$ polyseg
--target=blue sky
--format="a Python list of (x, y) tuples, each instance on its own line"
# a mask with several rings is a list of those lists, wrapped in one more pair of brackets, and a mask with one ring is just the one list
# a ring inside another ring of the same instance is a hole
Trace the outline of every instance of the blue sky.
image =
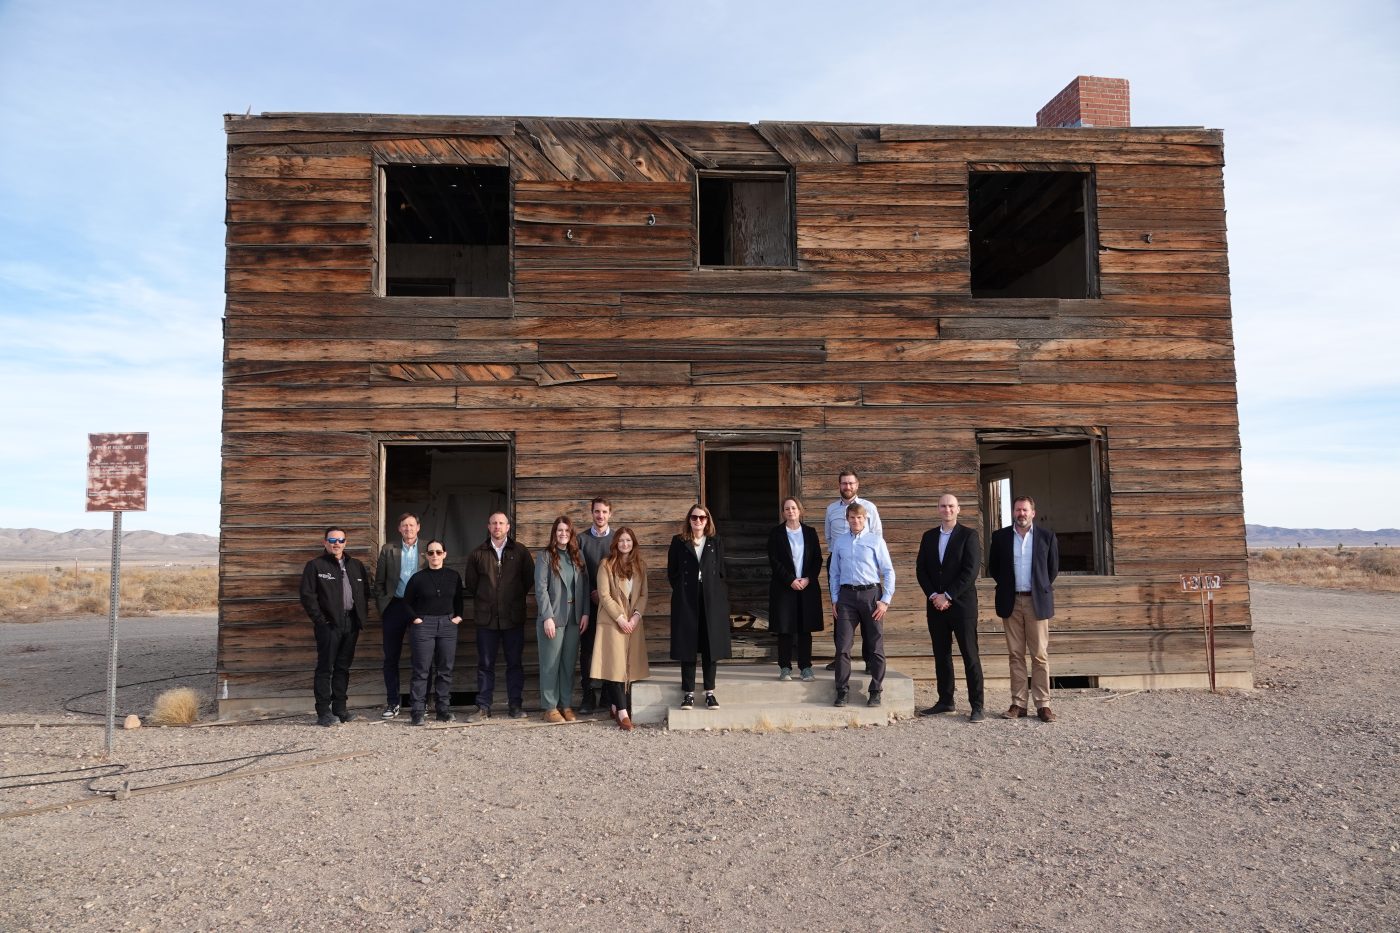
[(0, 527), (104, 527), (110, 518), (82, 511), (87, 432), (143, 430), (151, 432), (151, 509), (126, 515), (126, 528), (216, 533), (218, 510), (225, 112), (318, 111), (1030, 125), (1036, 110), (1078, 73), (1129, 78), (1135, 125), (1201, 125), (1225, 129), (1227, 199), (1248, 522), (1303, 527), (1400, 527), (1400, 354), (1400, 322), (1392, 279), (1400, 249), (1400, 3), (1375, 2), (1127, 4), (1111, 3), (794, 2), (590, 3), (238, 3), (0, 0), (0, 394)]

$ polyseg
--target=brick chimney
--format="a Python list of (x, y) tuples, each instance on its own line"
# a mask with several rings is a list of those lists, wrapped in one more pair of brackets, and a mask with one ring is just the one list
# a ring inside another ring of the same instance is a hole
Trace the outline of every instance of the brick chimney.
[(1129, 83), (1126, 79), (1085, 76), (1080, 75), (1072, 81), (1036, 114), (1036, 127), (1130, 127)]

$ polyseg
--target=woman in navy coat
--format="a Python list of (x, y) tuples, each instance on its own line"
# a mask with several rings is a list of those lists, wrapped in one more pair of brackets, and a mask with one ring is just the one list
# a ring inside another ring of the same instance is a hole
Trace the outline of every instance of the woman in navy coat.
[(709, 509), (697, 503), (690, 508), (681, 533), (673, 537), (668, 554), (667, 573), (671, 588), (671, 658), (681, 663), (683, 698), (680, 709), (692, 709), (694, 704), (696, 656), (701, 655), (707, 708), (716, 710), (720, 705), (714, 693), (717, 661), (731, 657), (729, 605), (722, 544)]
[(779, 680), (791, 680), (795, 645), (801, 680), (815, 681), (812, 667), (812, 633), (822, 629), (824, 616), (819, 577), (823, 557), (814, 528), (801, 522), (802, 506), (796, 497), (787, 497), (782, 504), (783, 521), (770, 532), (767, 549), (771, 572), (769, 591), (769, 629), (779, 637)]

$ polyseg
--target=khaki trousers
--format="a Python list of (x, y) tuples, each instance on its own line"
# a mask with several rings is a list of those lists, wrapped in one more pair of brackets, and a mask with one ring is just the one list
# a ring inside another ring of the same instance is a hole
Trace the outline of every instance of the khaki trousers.
[(1027, 700), (1027, 674), (1026, 655), (1031, 657), (1031, 694), (1036, 710), (1050, 705), (1050, 678), (1048, 666), (1048, 641), (1049, 619), (1036, 619), (1030, 593), (1017, 593), (1012, 615), (1003, 620), (1008, 651), (1011, 685), (1011, 704), (1030, 709)]

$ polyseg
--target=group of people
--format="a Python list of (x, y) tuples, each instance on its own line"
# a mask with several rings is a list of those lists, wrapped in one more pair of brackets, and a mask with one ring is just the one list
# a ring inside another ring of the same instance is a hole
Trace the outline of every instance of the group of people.
[[(406, 513), (398, 519), (399, 540), (383, 545), (372, 577), (360, 561), (345, 554), (346, 533), (336, 526), (325, 530), (323, 552), (305, 565), (300, 600), (313, 625), (317, 648), (314, 690), (318, 725), (328, 726), (355, 718), (347, 707), (349, 671), (371, 593), (382, 620), (386, 720), (401, 714), (400, 662), (405, 638), (411, 651), (410, 712), (412, 725), (424, 724), (431, 678), (438, 722), (454, 721), (449, 702), (458, 635), (466, 599), (473, 600), (478, 663), (476, 703), (467, 720), (492, 716), (497, 658), (504, 648), (508, 716), (523, 719), (525, 596), (535, 593), (541, 705), (546, 722), (566, 722), (605, 706), (620, 729), (631, 730), (630, 684), (650, 676), (643, 621), (647, 610), (647, 568), (632, 528), (611, 527), (612, 503), (601, 495), (590, 502), (591, 524), (580, 532), (564, 514), (553, 521), (546, 546), (535, 555), (510, 536), (510, 519), (499, 510), (487, 518), (487, 539), (467, 556), (462, 575), (447, 566), (448, 553), (442, 540), (421, 541), (419, 517)], [(885, 666), (883, 620), (894, 596), (895, 572), (875, 503), (860, 497), (857, 472), (843, 467), (838, 478), (840, 496), (826, 510), (827, 573), (835, 651), (835, 706), (848, 705), (855, 632), (859, 631), (868, 674), (867, 705), (881, 706)], [(1035, 502), (1024, 495), (1013, 503), (1013, 524), (992, 535), (988, 561), (1010, 656), (1012, 701), (1005, 718), (1026, 717), (1033, 700), (1039, 719), (1051, 722), (1047, 650), (1058, 556), (1055, 534), (1034, 524)], [(680, 663), (683, 711), (695, 708), (697, 658), (706, 709), (717, 709), (716, 663), (733, 655), (723, 543), (710, 510), (698, 502), (690, 508), (666, 555), (670, 591), (670, 658)], [(916, 561), (935, 661), (938, 701), (925, 714), (954, 712), (953, 640), (963, 658), (971, 721), (985, 719), (983, 677), (977, 642), (977, 580), (981, 558), (977, 531), (958, 522), (959, 500), (947, 493), (938, 502), (940, 524), (923, 535)], [(812, 635), (825, 627), (819, 579), (824, 560), (815, 529), (804, 523), (801, 500), (788, 496), (766, 544), (770, 566), (769, 627), (778, 637), (779, 680), (814, 681)], [(581, 701), (576, 714), (572, 701), (575, 669), (580, 672)]]

